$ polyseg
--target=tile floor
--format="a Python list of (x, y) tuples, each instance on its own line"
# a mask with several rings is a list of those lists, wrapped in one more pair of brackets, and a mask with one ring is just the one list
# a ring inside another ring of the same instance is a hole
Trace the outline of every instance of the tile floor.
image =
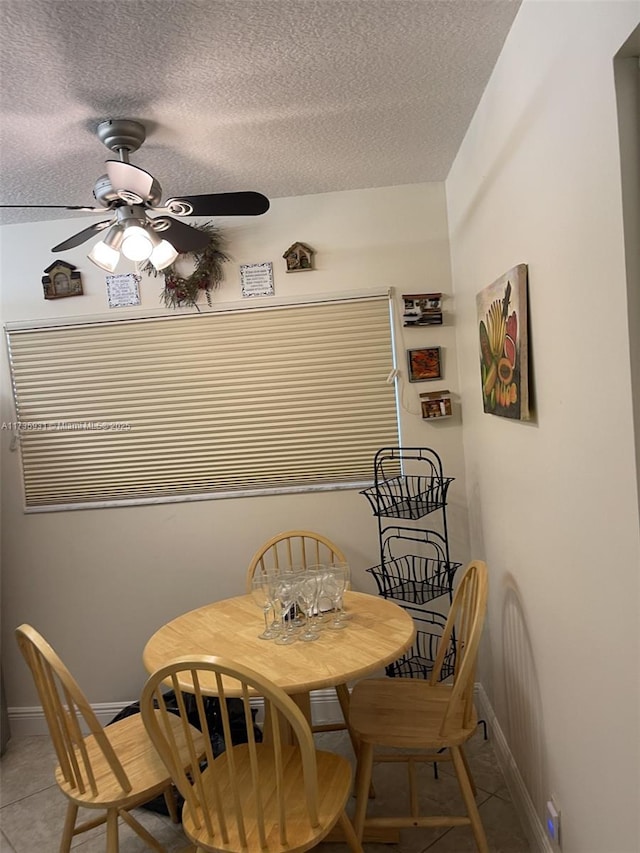
[[(58, 853), (66, 802), (53, 780), (54, 755), (48, 736), (12, 738), (0, 765), (0, 852), (5, 853)], [(515, 812), (496, 761), (490, 740), (484, 741), (480, 728), (467, 747), (468, 759), (476, 782), (477, 798), (491, 853), (529, 853), (530, 849)], [(466, 827), (453, 828), (403, 830), (399, 845), (365, 844), (365, 853), (468, 853), (476, 850), (470, 830)], [(461, 801), (455, 778), (447, 764), (441, 764), (438, 781), (434, 779), (431, 765), (421, 765), (423, 808), (432, 805), (444, 811), (459, 811)], [(393, 804), (404, 797), (406, 768), (401, 765), (378, 765), (374, 778), (376, 796), (371, 805), (371, 813), (392, 814)], [(182, 853), (190, 848), (180, 828), (168, 819), (145, 810), (137, 810), (136, 814), (169, 853)], [(81, 853), (105, 853), (104, 826), (74, 838), (73, 849)], [(344, 732), (316, 735), (318, 746), (352, 756), (351, 747)], [(120, 853), (145, 853), (149, 848), (121, 821)], [(320, 846), (319, 853), (344, 853), (348, 849), (342, 844), (327, 843)]]

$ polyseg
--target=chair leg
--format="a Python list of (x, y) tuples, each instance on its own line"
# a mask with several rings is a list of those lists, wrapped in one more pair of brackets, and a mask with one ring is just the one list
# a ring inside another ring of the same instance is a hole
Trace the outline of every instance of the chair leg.
[(166, 853), (165, 849), (129, 811), (120, 808), (118, 814), (147, 845), (150, 848), (156, 851), (156, 853)]
[(338, 684), (335, 688), (337, 697), (340, 705), (343, 718), (345, 722), (345, 726), (349, 732), (352, 741), (355, 739), (349, 725), (349, 717), (350, 695), (349, 690), (346, 684)]
[(343, 811), (339, 818), (339, 823), (343, 831), (347, 845), (353, 853), (362, 853), (362, 846), (351, 822), (345, 811)]
[(416, 818), (419, 816), (418, 797), (417, 783), (416, 766), (415, 761), (409, 756), (408, 763), (408, 775), (409, 785), (410, 807), (411, 816)]
[(179, 819), (175, 790), (171, 784), (164, 790), (164, 799), (171, 819), (173, 823), (177, 824), (180, 822)]
[[(341, 708), (342, 713), (345, 721), (345, 725), (351, 741), (353, 750), (357, 761), (359, 754), (359, 741), (357, 736), (351, 727), (349, 722), (350, 694), (347, 684), (343, 683), (335, 686), (336, 692)], [(369, 792), (369, 799), (375, 799), (375, 790), (371, 782)]]
[(372, 776), (373, 760), (373, 744), (362, 741), (360, 741), (359, 745), (356, 775), (356, 802), (354, 820), (354, 827), (356, 835), (361, 844), (362, 841), (367, 807)]
[[(350, 693), (347, 685), (343, 683), (336, 686), (336, 692), (341, 708), (342, 713), (345, 721), (345, 728), (347, 729), (355, 755), (358, 756), (359, 748), (359, 744), (358, 739), (349, 722)], [(375, 789), (371, 783), (369, 794), (369, 798), (375, 798)]]
[(472, 786), (467, 769), (465, 760), (459, 747), (451, 747), (451, 752), (454, 766), (463, 798), (465, 802), (473, 833), (479, 853), (489, 853), (489, 849), (485, 833), (472, 790)]
[(107, 811), (106, 830), (106, 853), (119, 853), (118, 822), (118, 812), (116, 808), (112, 808)]
[(473, 795), (476, 796), (477, 791), (473, 777), (472, 773), (471, 773), (466, 754), (463, 747), (460, 747), (460, 753), (465, 765), (465, 767)]
[(69, 853), (71, 847), (71, 843), (73, 838), (74, 830), (78, 812), (78, 807), (75, 803), (68, 801), (63, 833), (60, 845), (60, 853)]

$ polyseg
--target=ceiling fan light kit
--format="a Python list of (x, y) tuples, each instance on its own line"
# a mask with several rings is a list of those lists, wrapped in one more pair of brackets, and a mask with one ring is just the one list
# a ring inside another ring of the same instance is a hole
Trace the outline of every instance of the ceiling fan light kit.
[[(93, 192), (98, 208), (63, 205), (41, 205), (95, 213), (112, 212), (112, 218), (93, 224), (53, 247), (51, 252), (59, 252), (74, 248), (107, 229), (102, 239), (95, 244), (88, 256), (93, 263), (110, 273), (114, 272), (122, 254), (133, 262), (149, 262), (157, 272), (172, 265), (180, 253), (204, 253), (209, 244), (209, 235), (173, 217), (202, 216), (248, 216), (261, 215), (269, 209), (269, 199), (257, 192), (216, 193), (170, 198), (161, 207), (162, 191), (160, 183), (147, 171), (129, 163), (129, 153), (137, 151), (146, 138), (145, 126), (132, 119), (110, 119), (99, 123), (97, 130), (98, 139), (121, 159), (105, 161), (107, 172), (96, 181)], [(5, 207), (16, 207), (20, 205), (1, 205)]]
[(163, 239), (157, 246), (155, 246), (149, 257), (149, 261), (155, 268), (158, 271), (162, 270), (174, 263), (178, 256), (178, 253), (172, 245), (168, 241)]
[[(120, 253), (118, 248), (109, 245), (106, 240), (97, 242), (87, 256), (94, 264), (110, 273), (114, 273), (120, 258)], [(120, 242), (122, 236), (118, 230), (117, 234)]]

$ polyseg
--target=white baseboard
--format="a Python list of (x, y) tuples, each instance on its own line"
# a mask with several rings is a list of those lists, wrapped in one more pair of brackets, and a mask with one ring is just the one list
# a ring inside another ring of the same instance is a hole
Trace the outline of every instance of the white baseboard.
[(511, 751), (486, 693), (480, 683), (475, 684), (475, 694), (478, 716), (486, 721), (491, 735), (495, 754), (517, 813), (530, 843), (532, 853), (556, 853), (556, 849), (547, 835), (526, 787)]
[[(48, 731), (41, 706), (11, 707), (8, 710), (10, 732), (12, 737), (19, 737), (39, 735), (47, 735)], [(312, 715), (315, 723), (329, 723), (336, 722), (342, 719), (340, 706), (335, 692), (332, 688), (314, 691), (311, 695)], [(132, 703), (128, 702), (111, 703), (97, 703), (91, 706), (101, 725), (106, 725), (125, 707)], [(256, 706), (261, 705), (260, 700), (256, 700)]]
[[(43, 711), (41, 706), (33, 706), (31, 707), (9, 707), (8, 711), (10, 732), (12, 737), (16, 737), (40, 735), (47, 735), (48, 731)], [(129, 702), (117, 703), (97, 703), (91, 706), (101, 725), (107, 725)]]

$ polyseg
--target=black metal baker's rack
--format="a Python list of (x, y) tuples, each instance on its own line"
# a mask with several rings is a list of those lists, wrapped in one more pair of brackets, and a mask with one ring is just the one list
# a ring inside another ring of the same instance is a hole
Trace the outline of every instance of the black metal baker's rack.
[[(430, 448), (404, 447), (387, 447), (379, 450), (374, 457), (374, 484), (361, 492), (368, 500), (378, 521), (380, 563), (366, 570), (374, 577), (380, 596), (394, 600), (410, 612), (416, 624), (416, 640), (404, 656), (385, 668), (388, 676), (430, 678), (437, 648), (446, 620), (446, 615), (434, 609), (436, 600), (446, 597), (447, 605), (451, 603), (455, 573), (462, 564), (450, 559), (446, 510), (448, 489), (453, 479), (444, 475), (442, 462), (436, 451)], [(445, 679), (453, 674), (455, 659), (455, 635), (447, 651), (441, 677)], [(428, 516), (431, 526), (424, 519)]]

